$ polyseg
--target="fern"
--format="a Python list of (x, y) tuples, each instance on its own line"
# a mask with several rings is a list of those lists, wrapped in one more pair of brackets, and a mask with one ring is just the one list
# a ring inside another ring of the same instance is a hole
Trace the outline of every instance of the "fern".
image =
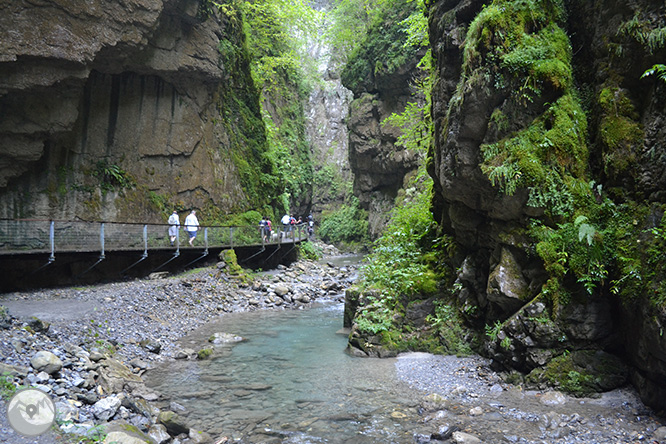
[(654, 75), (660, 80), (666, 83), (666, 65), (662, 64), (656, 64), (649, 69), (644, 72), (641, 78), (645, 78)]

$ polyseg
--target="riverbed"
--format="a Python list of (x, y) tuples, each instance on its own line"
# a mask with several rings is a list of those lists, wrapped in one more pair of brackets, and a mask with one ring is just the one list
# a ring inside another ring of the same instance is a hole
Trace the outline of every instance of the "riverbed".
[(343, 305), (332, 301), (300, 311), (269, 311), (232, 314), (210, 323), (181, 340), (182, 347), (204, 348), (215, 333), (232, 333), (244, 338), (242, 342), (218, 345), (211, 359), (206, 361), (169, 362), (146, 374), (147, 385), (166, 396), (162, 407), (175, 409), (196, 428), (215, 436), (222, 435), (239, 442), (314, 443), (392, 443), (439, 442), (445, 439), (477, 438), (487, 443), (639, 443), (653, 435), (661, 424), (629, 388), (608, 393), (598, 398), (572, 398), (558, 392), (527, 391), (503, 382), (499, 375), (488, 368), (490, 362), (478, 356), (464, 357), (409, 353), (390, 359), (355, 358), (345, 353), (346, 335), (340, 334)]
[[(343, 293), (356, 276), (353, 264), (304, 261), (253, 277), (251, 283), (237, 282), (215, 266), (180, 275), (75, 288), (60, 288), (0, 295), (0, 304), (9, 308), (0, 321), (0, 361), (11, 373), (14, 384), (37, 387), (50, 393), (59, 409), (66, 409), (68, 420), (59, 424), (59, 432), (88, 434), (104, 426), (118, 425), (128, 431), (126, 424), (145, 432), (161, 431), (156, 411), (148, 405), (179, 413), (191, 429), (207, 432), (211, 442), (266, 443), (424, 443), (431, 442), (540, 443), (666, 443), (662, 420), (643, 405), (630, 387), (592, 399), (574, 399), (557, 392), (532, 392), (504, 383), (482, 357), (435, 356), (413, 352), (389, 359), (354, 358), (345, 353), (346, 337), (341, 333)], [(49, 374), (31, 367), (31, 358), (39, 351), (50, 351), (64, 363), (60, 372)], [(56, 437), (43, 435), (38, 441), (17, 436), (0, 413), (0, 441), (14, 443), (53, 442)], [(207, 340), (215, 333), (232, 333), (245, 339), (239, 343), (213, 345)], [(112, 385), (102, 377), (113, 367), (126, 373)], [(196, 350), (213, 346), (210, 359), (197, 359)], [(198, 442), (199, 435), (177, 437), (181, 444)], [(102, 411), (99, 404), (110, 404), (112, 408)], [(39, 322), (30, 317), (36, 314), (43, 319)]]

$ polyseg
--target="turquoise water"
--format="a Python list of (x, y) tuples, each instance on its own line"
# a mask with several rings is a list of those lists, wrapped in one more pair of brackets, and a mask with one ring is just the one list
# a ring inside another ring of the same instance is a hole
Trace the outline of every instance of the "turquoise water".
[(148, 385), (184, 407), (185, 411), (180, 413), (192, 427), (211, 433), (214, 437), (227, 436), (247, 442), (263, 442), (278, 438), (283, 442), (306, 443), (330, 442), (335, 443), (413, 442), (413, 432), (407, 432), (399, 420), (416, 414), (412, 399), (416, 399), (415, 393), (395, 378), (395, 360), (354, 358), (345, 353), (346, 335), (336, 333), (342, 326), (342, 304), (330, 303), (305, 310), (289, 311), (259, 311), (226, 315), (219, 321), (208, 325), (186, 338), (180, 345), (197, 350), (209, 344), (206, 339), (216, 332), (232, 333), (245, 337), (246, 341), (230, 346), (217, 346), (211, 359), (203, 361), (175, 361), (147, 373)]

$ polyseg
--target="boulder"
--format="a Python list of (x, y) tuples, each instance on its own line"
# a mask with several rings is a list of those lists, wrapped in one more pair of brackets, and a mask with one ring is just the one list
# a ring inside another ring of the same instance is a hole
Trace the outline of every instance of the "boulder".
[(153, 424), (148, 431), (148, 436), (157, 444), (165, 444), (171, 441), (171, 437), (168, 433), (166, 427), (162, 424)]
[(30, 362), (33, 368), (38, 371), (43, 371), (49, 374), (54, 374), (58, 372), (62, 369), (63, 365), (62, 361), (54, 354), (50, 352), (46, 351), (38, 351), (33, 357)]
[(451, 437), (452, 441), (458, 444), (480, 444), (483, 442), (478, 438), (470, 434), (463, 432), (457, 431), (453, 433)]
[(116, 413), (120, 407), (122, 403), (120, 399), (116, 396), (110, 396), (100, 400), (93, 405), (93, 413), (96, 418), (102, 421), (107, 421), (113, 417)]
[(98, 383), (107, 393), (115, 393), (122, 392), (127, 384), (140, 384), (143, 382), (140, 376), (134, 373), (126, 366), (120, 362), (111, 358), (101, 361), (102, 364), (98, 370), (99, 374)]
[(243, 337), (230, 333), (218, 332), (213, 334), (213, 335), (209, 337), (208, 341), (214, 344), (227, 344), (239, 342), (243, 341), (244, 339)]
[(150, 436), (142, 432), (135, 426), (124, 421), (118, 421), (107, 425), (106, 430), (107, 434), (102, 444), (141, 444), (152, 443)]
[(282, 297), (289, 293), (291, 291), (290, 288), (285, 285), (280, 284), (280, 285), (275, 286), (273, 290), (278, 296)]
[(153, 340), (145, 340), (140, 342), (140, 345), (148, 351), (155, 354), (159, 354), (161, 350), (162, 345), (158, 342)]
[(190, 429), (188, 436), (190, 440), (193, 444), (208, 444), (213, 442), (212, 437), (207, 433), (202, 431), (198, 431), (194, 429)]
[(50, 325), (51, 324), (38, 318), (33, 316), (28, 319), (26, 323), (28, 326), (36, 332), (40, 332), (43, 333), (49, 330)]
[(529, 287), (522, 273), (520, 265), (510, 250), (506, 248), (502, 248), (499, 262), (489, 275), (487, 287), (487, 297), (489, 301), (497, 307), (501, 313), (510, 314), (518, 310), (526, 301), (529, 297)]
[(169, 433), (170, 435), (176, 436), (182, 433), (189, 434), (190, 428), (186, 425), (184, 421), (179, 415), (172, 411), (167, 410), (159, 413), (158, 418), (158, 422), (164, 425)]

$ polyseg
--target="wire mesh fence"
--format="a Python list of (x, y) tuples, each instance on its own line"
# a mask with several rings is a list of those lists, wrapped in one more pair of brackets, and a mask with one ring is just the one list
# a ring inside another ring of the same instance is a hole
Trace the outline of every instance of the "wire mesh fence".
[[(181, 227), (173, 227), (171, 233), (169, 224), (151, 224), (107, 222), (31, 220), (0, 219), (0, 254), (20, 252), (76, 252), (124, 250), (144, 250), (162, 248), (177, 248), (187, 245), (190, 235)], [(296, 242), (305, 238), (305, 226), (295, 226), (287, 232), (264, 233), (256, 226), (200, 226), (192, 243), (196, 247), (228, 247), (265, 244), (276, 244), (284, 242)]]

